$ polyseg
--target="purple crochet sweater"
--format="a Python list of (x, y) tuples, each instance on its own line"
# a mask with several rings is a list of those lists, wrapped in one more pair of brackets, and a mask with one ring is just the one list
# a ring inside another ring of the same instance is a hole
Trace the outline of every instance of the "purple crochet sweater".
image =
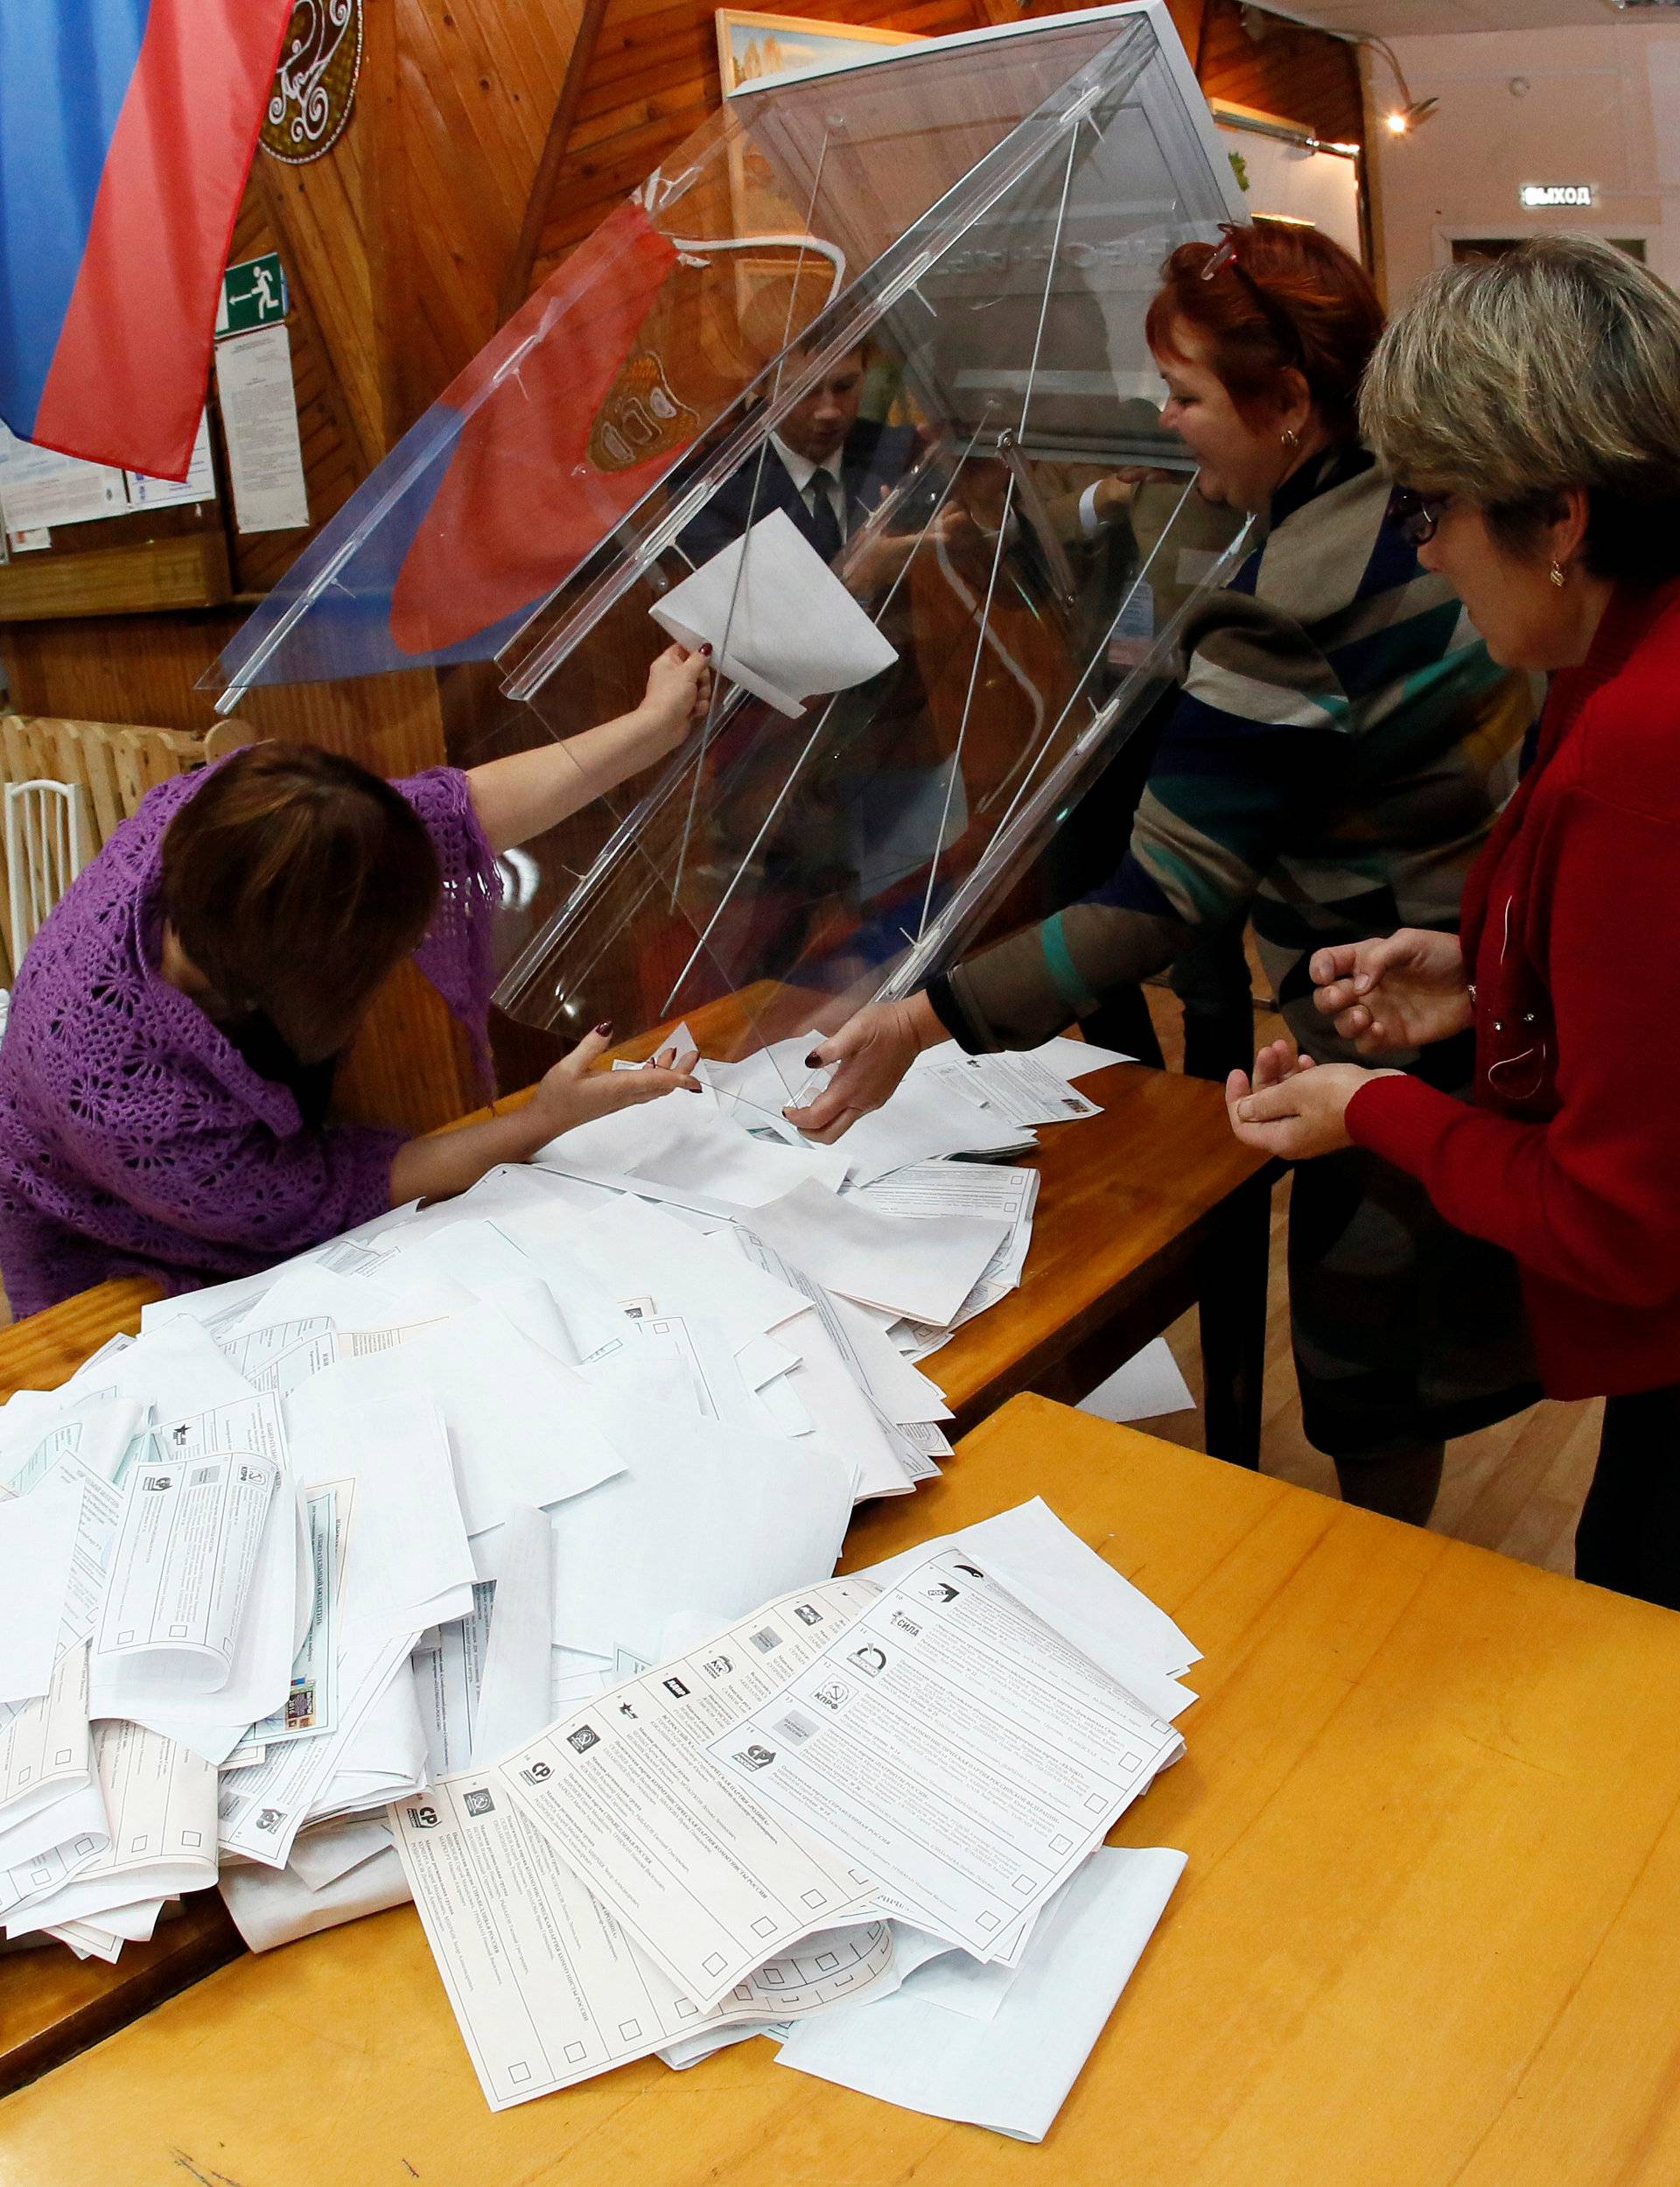
[[(256, 1073), (203, 1011), (161, 978), (160, 846), (171, 819), (208, 779), (205, 770), (158, 786), (74, 883), (37, 935), (18, 977), (0, 1057), (0, 1269), (14, 1313), (22, 1317), (109, 1277), (143, 1272), (175, 1291), (256, 1271), (386, 1210), (399, 1132), (347, 1125), (306, 1130), (290, 1090)], [(482, 1050), (492, 974), (490, 927), (500, 891), (494, 856), (476, 820), (465, 774), (438, 768), (396, 784), (420, 816), (437, 850), (444, 881), (439, 909), (415, 960)]]

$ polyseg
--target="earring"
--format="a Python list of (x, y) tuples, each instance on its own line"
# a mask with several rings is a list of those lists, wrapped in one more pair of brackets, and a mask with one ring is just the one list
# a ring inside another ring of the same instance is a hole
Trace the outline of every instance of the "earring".
[(1300, 444), (1300, 438), (1297, 431), (1292, 427), (1284, 430), (1280, 437), (1282, 447), (1288, 452), (1292, 453), (1298, 450)]
[(1567, 581), (1567, 572), (1555, 558), (1550, 564), (1549, 574), (1550, 581), (1554, 587), (1563, 588)]

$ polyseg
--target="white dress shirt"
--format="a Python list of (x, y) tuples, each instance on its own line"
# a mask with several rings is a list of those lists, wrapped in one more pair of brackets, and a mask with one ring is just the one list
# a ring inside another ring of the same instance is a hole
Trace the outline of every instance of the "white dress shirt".
[[(790, 447), (778, 433), (771, 431), (771, 444), (811, 515), (816, 513), (815, 494), (825, 492), (838, 523), (842, 542), (849, 536), (849, 522), (842, 473), (843, 449), (837, 448), (823, 464), (818, 466)], [(820, 475), (828, 484), (821, 486), (814, 484)]]

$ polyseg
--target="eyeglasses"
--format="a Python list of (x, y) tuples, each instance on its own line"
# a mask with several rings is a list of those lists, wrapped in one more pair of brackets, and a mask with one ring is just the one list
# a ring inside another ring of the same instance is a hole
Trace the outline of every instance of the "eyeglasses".
[(1298, 366), (1305, 365), (1305, 352), (1301, 335), (1291, 315), (1264, 289), (1241, 261), (1238, 241), (1250, 230), (1229, 221), (1218, 223), (1223, 241), (1216, 246), (1201, 269), (1200, 277), (1207, 283), (1228, 268), (1237, 277), (1252, 298), (1273, 335), (1290, 359)]
[(1440, 520), (1454, 498), (1447, 492), (1425, 495), (1412, 488), (1396, 488), (1391, 504), (1391, 516), (1406, 541), (1414, 547), (1425, 544), (1435, 537)]

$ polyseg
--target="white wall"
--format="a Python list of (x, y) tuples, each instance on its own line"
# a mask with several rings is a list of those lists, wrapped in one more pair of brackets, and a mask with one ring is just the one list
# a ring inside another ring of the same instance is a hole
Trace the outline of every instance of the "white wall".
[[(1613, 236), (1644, 236), (1652, 269), (1680, 287), (1680, 23), (1620, 22), (1597, 27), (1393, 39), (1415, 99), (1438, 96), (1440, 108), (1416, 135), (1396, 140), (1381, 127), (1380, 116), (1395, 100), (1391, 74), (1375, 55), (1366, 55), (1378, 216), (1379, 260), (1390, 309), (1401, 304), (1423, 274), (1450, 259), (1452, 235), (1516, 235), (1572, 228)], [(1596, 200), (1590, 210), (1524, 211), (1519, 204), (1519, 188), (1527, 183), (1591, 184)], [(1513, 95), (1512, 79), (1527, 79), (1527, 95)]]

